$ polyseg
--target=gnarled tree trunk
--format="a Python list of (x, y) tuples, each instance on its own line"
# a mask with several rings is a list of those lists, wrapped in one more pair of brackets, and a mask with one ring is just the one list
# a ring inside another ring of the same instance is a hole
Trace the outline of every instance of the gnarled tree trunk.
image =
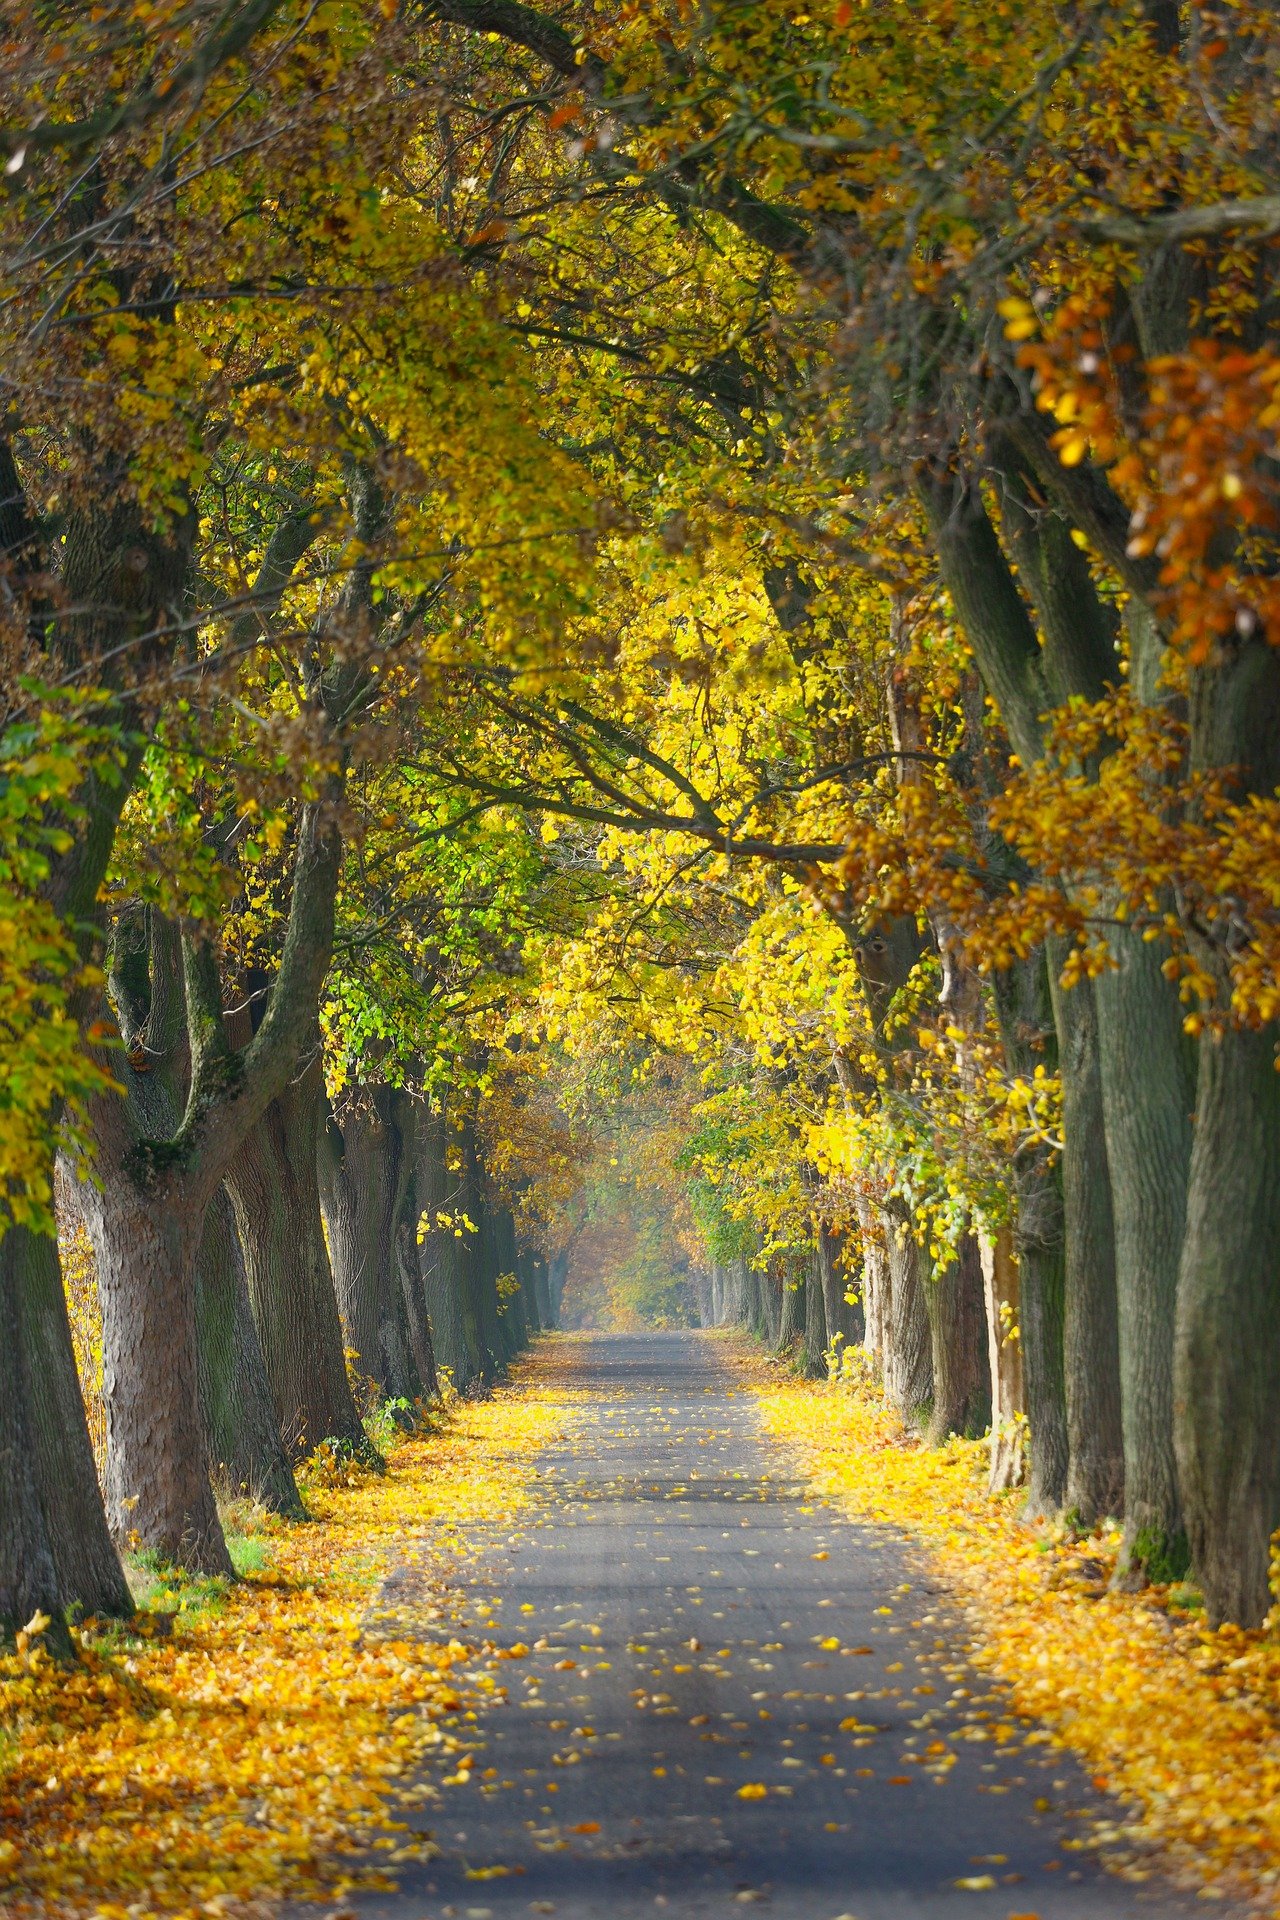
[(228, 1168), (227, 1179), (244, 1253), (248, 1286), (282, 1438), (295, 1459), (331, 1437), (363, 1451), (368, 1446), (347, 1378), (340, 1321), (322, 1226), (317, 1165), (318, 1137), (323, 1118), (323, 1087), (318, 1056), (265, 1110)]
[(196, 1268), (196, 1316), (199, 1399), (210, 1469), (218, 1491), (246, 1494), (279, 1514), (300, 1520), (305, 1513), (282, 1440), (250, 1302), (244, 1263), (230, 1198), (221, 1188), (207, 1210)]

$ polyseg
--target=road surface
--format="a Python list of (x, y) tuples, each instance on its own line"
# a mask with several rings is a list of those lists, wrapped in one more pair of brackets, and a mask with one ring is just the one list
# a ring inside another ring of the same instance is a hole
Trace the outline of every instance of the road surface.
[(795, 1920), (1165, 1920), (1206, 1911), (1156, 1878), (1137, 1886), (1105, 1872), (1083, 1841), (1103, 1804), (1077, 1765), (1005, 1711), (1000, 1696), (963, 1664), (963, 1636), (920, 1556), (885, 1531), (855, 1525), (808, 1492), (780, 1449), (760, 1433), (749, 1392), (737, 1384), (714, 1335), (594, 1336), (579, 1348), (574, 1388), (591, 1390), (571, 1409), (563, 1435), (538, 1458), (534, 1500), (482, 1543), (454, 1622), (459, 1633), (531, 1644), (529, 1659), (501, 1663), (511, 1700), (481, 1713), (471, 1781), (447, 1786), (421, 1816), (443, 1853), (406, 1870), (399, 1894), (362, 1896), (354, 1906), (368, 1920), (485, 1920), (552, 1912), (569, 1919), (735, 1914), (747, 1908)]

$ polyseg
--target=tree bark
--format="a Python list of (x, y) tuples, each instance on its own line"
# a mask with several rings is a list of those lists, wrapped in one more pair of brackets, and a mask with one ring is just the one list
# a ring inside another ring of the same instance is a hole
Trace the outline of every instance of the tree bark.
[(1162, 948), (1133, 932), (1120, 931), (1111, 940), (1116, 967), (1096, 980), (1103, 1103), (1116, 1232), (1116, 1266), (1125, 1463), (1125, 1536), (1119, 1577), (1125, 1582), (1177, 1578), (1188, 1564), (1173, 1438), (1173, 1352), (1178, 1277), (1186, 1219), (1194, 1094), (1193, 1072), (1175, 987), (1162, 973)]
[(338, 1307), (355, 1371), (374, 1385), (381, 1399), (417, 1400), (425, 1388), (414, 1361), (407, 1305), (399, 1274), (397, 1234), (413, 1165), (401, 1132), (394, 1089), (385, 1086), (358, 1088), (340, 1121), (330, 1114), (319, 1132), (320, 1193)]
[[(1267, 1614), (1270, 1538), (1280, 1522), (1280, 1074), (1276, 1070), (1277, 1025), (1257, 1031), (1227, 1030), (1219, 1039), (1208, 1030), (1199, 1041), (1199, 1073), (1185, 1235), (1179, 1279), (1175, 1357), (1175, 1427), (1188, 1533), (1210, 1620), (1255, 1625)], [(1216, 656), (1193, 677), (1190, 707), (1193, 767), (1232, 770), (1237, 791), (1270, 796), (1280, 784), (1280, 667), (1272, 634), (1220, 642)], [(1216, 977), (1224, 1006), (1231, 990), (1226, 956), (1204, 941), (1199, 956)]]
[(953, 1259), (938, 1265), (924, 1287), (930, 1327), (933, 1388), (933, 1403), (927, 1434), (929, 1445), (938, 1446), (954, 1433), (974, 1437), (988, 1428), (991, 1404), (981, 1261), (974, 1236), (965, 1234)]
[(934, 1395), (931, 1330), (925, 1293), (924, 1262), (921, 1250), (909, 1231), (900, 1232), (892, 1202), (886, 1218), (887, 1313), (883, 1329), (885, 1343), (884, 1380), (886, 1397), (908, 1426), (924, 1431), (929, 1422)]
[(77, 1604), (86, 1615), (128, 1616), (135, 1610), (105, 1518), (74, 1357), (56, 1240), (13, 1225), (0, 1241), (0, 1631), (21, 1629), (38, 1610), (51, 1616), (52, 1645), (67, 1650), (63, 1610)]
[(196, 1269), (196, 1318), (199, 1397), (207, 1452), (214, 1484), (222, 1494), (246, 1494), (271, 1510), (297, 1520), (306, 1516), (282, 1440), (252, 1309), (233, 1207), (225, 1189), (220, 1189), (207, 1211)]
[[(1014, 1208), (1013, 1241), (1020, 1277), (1022, 1365), (1029, 1426), (1028, 1513), (1047, 1514), (1060, 1510), (1065, 1493), (1069, 1460), (1064, 1365), (1065, 1222), (1060, 1170), (1046, 1144), (1032, 1141), (1015, 1154), (1013, 1168)], [(1011, 1072), (1030, 1078), (1038, 1065), (1056, 1065), (1056, 1029), (1053, 1024), (1047, 971), (1043, 952), (1037, 952), (993, 978), (993, 996), (1006, 1064)]]
[(851, 1304), (846, 1298), (846, 1282), (843, 1269), (844, 1238), (823, 1221), (818, 1228), (817, 1252), (820, 1284), (822, 1288), (828, 1341), (832, 1343), (839, 1334), (842, 1347), (860, 1343), (864, 1339), (865, 1323), (863, 1306)]
[(1025, 1471), (1025, 1416), (1020, 1329), (1020, 1298), (1019, 1275), (1011, 1228), (1002, 1226), (993, 1240), (986, 1232), (978, 1236), (983, 1278), (991, 1388), (991, 1466), (987, 1489), (994, 1493), (1021, 1486)]
[(888, 1347), (891, 1294), (891, 1277), (888, 1264), (887, 1233), (888, 1224), (881, 1212), (862, 1199), (857, 1202), (863, 1255), (862, 1286), (864, 1323), (864, 1346), (871, 1357), (887, 1394)]
[(1202, 1039), (1187, 1224), (1179, 1286), (1174, 1402), (1180, 1473), (1193, 1563), (1211, 1624), (1259, 1625), (1269, 1611), (1271, 1542), (1280, 1521), (1280, 1080), (1275, 1063), (1276, 1034), (1232, 1031)]
[[(230, 1576), (233, 1572), (217, 1515), (198, 1404), (195, 1275), (204, 1210), (171, 1202), (161, 1207), (130, 1178), (127, 1141), (112, 1153), (101, 1117), (95, 1129), (99, 1145), (96, 1181), (81, 1183), (81, 1204), (94, 1253), (102, 1312), (107, 1448), (105, 1495), (108, 1520), (116, 1539), (192, 1570)], [(120, 1120), (126, 1119), (124, 1103), (116, 1099)]]
[(1064, 1223), (1064, 1380), (1068, 1441), (1068, 1467), (1064, 1496), (1066, 1507), (1086, 1527), (1102, 1516), (1120, 1516), (1124, 1509), (1124, 1449), (1116, 1276), (1116, 1240), (1105, 1130), (1094, 985), (1086, 980), (1065, 991), (1058, 982), (1064, 955), (1056, 945), (1050, 949), (1050, 976), (1063, 1096), (1062, 1180)]
[(826, 1353), (828, 1345), (828, 1335), (825, 1302), (819, 1253), (816, 1246), (808, 1258), (805, 1285), (805, 1322), (802, 1352), (804, 1373), (808, 1378), (822, 1379), (827, 1377)]
[[(108, 1531), (79, 1389), (56, 1242), (12, 1225), (0, 1243), (0, 1623), (20, 1629), (38, 1610), (51, 1616), (50, 1644), (68, 1650), (63, 1610), (77, 1603), (89, 1613), (129, 1615), (134, 1606)], [(67, 926), (82, 962), (94, 957), (102, 934), (101, 892), (119, 820), (142, 763), (142, 728), (121, 681), (125, 660), (145, 668), (157, 647), (143, 638), (165, 628), (169, 609), (180, 602), (188, 574), (194, 518), (181, 513), (164, 533), (151, 528), (133, 497), (121, 498), (120, 473), (104, 460), (98, 498), (68, 515), (62, 551), (62, 584), (69, 615), (58, 622), (51, 645), (56, 677), (107, 693), (110, 701), (93, 712), (98, 726), (117, 725), (122, 749), (114, 780), (90, 772), (79, 791), (65, 849), (50, 852), (44, 895)], [(6, 593), (36, 616), (47, 597), (46, 560), (9, 443), (0, 443), (0, 490), (4, 494)], [(54, 1191), (59, 1111), (48, 1113), (47, 1186)], [(93, 991), (86, 986), (71, 996), (70, 1018), (88, 1018)], [(130, 650), (140, 641), (150, 649), (145, 655)]]
[(323, 1088), (319, 1058), (315, 1057), (299, 1078), (283, 1090), (262, 1115), (233, 1160), (226, 1176), (243, 1247), (250, 1295), (282, 1438), (292, 1457), (299, 1458), (327, 1439), (335, 1439), (365, 1453), (368, 1446), (346, 1374), (342, 1333), (321, 1219), (317, 1163), (318, 1138), (322, 1122)]

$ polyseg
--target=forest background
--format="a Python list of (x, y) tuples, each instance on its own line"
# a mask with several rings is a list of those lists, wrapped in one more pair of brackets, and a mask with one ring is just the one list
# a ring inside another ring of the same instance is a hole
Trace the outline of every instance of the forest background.
[(68, 1650), (67, 1611), (130, 1612), (119, 1553), (225, 1576), (228, 1500), (300, 1512), (295, 1466), (315, 1449), (369, 1456), (360, 1400), (407, 1422), (441, 1382), (483, 1385), (556, 1309), (572, 1249), (614, 1229), (626, 1311), (678, 1316), (671, 1263), (687, 1260), (706, 1319), (746, 1321), (811, 1370), (872, 1368), (892, 1406), (933, 1443), (991, 1426), (993, 1485), (1025, 1483), (1028, 1514), (1124, 1523), (1121, 1582), (1193, 1580), (1213, 1624), (1266, 1618), (1280, 1497), (1280, 1081), (1276, 1069), (1280, 919), (1276, 14), (1247, 0), (1103, 5), (612, 0), (550, 12), (515, 1), (137, 0), (134, 5), (7, 7), (1, 96), (3, 313), (0, 1089), (0, 1620)]

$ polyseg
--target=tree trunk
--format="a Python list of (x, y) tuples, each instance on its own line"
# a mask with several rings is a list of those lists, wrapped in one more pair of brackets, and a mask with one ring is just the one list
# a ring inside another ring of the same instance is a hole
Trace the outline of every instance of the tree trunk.
[(346, 1374), (342, 1332), (322, 1228), (317, 1169), (317, 1148), (324, 1095), (318, 1058), (268, 1108), (238, 1151), (226, 1177), (243, 1246), (249, 1290), (282, 1438), (295, 1459), (331, 1437), (366, 1453), (367, 1443)]
[[(1064, 1365), (1065, 1224), (1060, 1172), (1045, 1145), (1031, 1142), (1016, 1154), (1013, 1167), (1015, 1203), (1013, 1239), (1020, 1279), (1022, 1364), (1029, 1425), (1028, 1513), (1054, 1513), (1063, 1505), (1069, 1461)], [(993, 996), (1008, 1070), (1030, 1079), (1036, 1067), (1056, 1065), (1056, 1030), (1053, 1025), (1047, 971), (1043, 954), (1036, 953), (993, 978)]]
[(802, 1348), (806, 1319), (806, 1277), (803, 1268), (784, 1261), (779, 1266), (777, 1276), (780, 1304), (778, 1328), (774, 1343), (775, 1351), (781, 1355), (789, 1355)]
[(397, 1258), (397, 1232), (412, 1167), (412, 1152), (406, 1152), (396, 1109), (396, 1091), (390, 1087), (359, 1088), (340, 1121), (329, 1115), (319, 1134), (320, 1192), (337, 1301), (354, 1370), (373, 1383), (379, 1398), (416, 1401), (424, 1387), (414, 1360), (408, 1314)]
[(135, 1608), (106, 1523), (75, 1364), (56, 1239), (12, 1225), (0, 1241), (0, 1631), (21, 1629), (40, 1610), (52, 1619), (51, 1644), (65, 1651), (64, 1609), (77, 1603), (86, 1615), (129, 1616)]
[(887, 1394), (888, 1345), (891, 1298), (891, 1283), (886, 1236), (890, 1226), (881, 1212), (862, 1199), (857, 1202), (863, 1255), (862, 1286), (864, 1325), (864, 1346), (871, 1357)]
[(1179, 1465), (1193, 1562), (1212, 1626), (1225, 1621), (1258, 1626), (1269, 1611), (1272, 1536), (1280, 1525), (1280, 1077), (1275, 1068), (1275, 1030), (1236, 1032), (1202, 1038), (1187, 1228), (1181, 1266), (1175, 1373), (1175, 1410)]
[(196, 1270), (196, 1309), (199, 1398), (208, 1459), (215, 1485), (225, 1494), (246, 1494), (271, 1510), (297, 1520), (306, 1516), (282, 1440), (251, 1306), (242, 1253), (229, 1196), (221, 1189), (207, 1210)]
[(995, 1493), (1022, 1485), (1025, 1469), (1025, 1407), (1021, 1356), (1019, 1274), (1010, 1227), (1002, 1226), (994, 1240), (985, 1233), (978, 1236), (984, 1289), (991, 1390), (991, 1463), (988, 1490)]
[(1144, 941), (1139, 933), (1120, 931), (1110, 941), (1117, 967), (1096, 979), (1102, 1094), (1115, 1221), (1116, 1267), (1125, 1459), (1125, 1537), (1120, 1576), (1124, 1581), (1169, 1580), (1185, 1572), (1188, 1562), (1173, 1441), (1173, 1350), (1178, 1276), (1185, 1228), (1192, 1133), (1193, 1072), (1176, 990), (1162, 972), (1162, 945)]
[(769, 1308), (767, 1276), (751, 1263), (745, 1263), (744, 1267), (747, 1317), (746, 1324), (751, 1335), (763, 1343), (769, 1343), (772, 1338), (772, 1323)]
[(846, 1299), (846, 1281), (843, 1269), (844, 1238), (823, 1222), (819, 1225), (817, 1247), (820, 1283), (823, 1293), (828, 1342), (833, 1343), (839, 1334), (842, 1347), (860, 1343), (865, 1335), (864, 1304), (854, 1304)]
[(803, 1344), (803, 1371), (807, 1377), (817, 1379), (826, 1378), (828, 1370), (826, 1358), (828, 1339), (824, 1292), (818, 1251), (816, 1247), (809, 1257), (805, 1285), (805, 1322)]
[(1086, 1527), (1102, 1516), (1120, 1516), (1124, 1500), (1124, 1451), (1119, 1351), (1115, 1232), (1105, 1132), (1094, 985), (1088, 979), (1065, 991), (1058, 982), (1064, 955), (1057, 942), (1050, 949), (1050, 976), (1063, 1096), (1062, 1180), (1065, 1242), (1064, 1305), (1064, 1372), (1069, 1458), (1064, 1498), (1068, 1510)]
[(81, 1204), (94, 1253), (102, 1313), (107, 1447), (105, 1498), (108, 1521), (117, 1540), (193, 1570), (230, 1576), (233, 1572), (216, 1510), (198, 1405), (195, 1270), (203, 1223), (201, 1209), (185, 1211), (172, 1194), (159, 1198), (138, 1190), (122, 1156), (108, 1151), (100, 1128), (95, 1180), (80, 1183)]
[[(1274, 1022), (1257, 1032), (1228, 1030), (1219, 1040), (1207, 1031), (1199, 1042), (1199, 1074), (1185, 1237), (1180, 1270), (1175, 1357), (1175, 1422), (1188, 1533), (1210, 1620), (1256, 1625), (1268, 1610), (1271, 1536), (1280, 1523), (1280, 1074), (1276, 1070), (1277, 1027)], [(1280, 783), (1280, 667), (1273, 633), (1220, 642), (1217, 654), (1193, 679), (1191, 705), (1193, 765), (1198, 769), (1233, 768), (1235, 789), (1270, 797)], [(1230, 982), (1223, 955), (1203, 947), (1198, 957), (1217, 975), (1221, 1003), (1229, 998)]]
[[(51, 1616), (49, 1643), (59, 1652), (69, 1651), (63, 1611), (76, 1602), (88, 1613), (128, 1616), (134, 1606), (109, 1534), (80, 1395), (56, 1241), (12, 1225), (0, 1241), (0, 1625), (21, 1629), (38, 1610)], [(55, 676), (109, 696), (94, 712), (98, 726), (118, 728), (122, 750), (114, 778), (85, 777), (72, 817), (61, 821), (69, 843), (50, 854), (43, 896), (63, 921), (82, 962), (95, 958), (103, 928), (99, 894), (109, 863), (119, 818), (141, 766), (143, 730), (116, 677), (133, 641), (173, 629), (168, 610), (182, 602), (195, 517), (178, 511), (164, 533), (155, 532), (135, 498), (121, 488), (118, 465), (101, 454), (100, 493), (68, 514), (60, 554), (65, 613), (57, 624)], [(23, 612), (48, 606), (47, 558), (25, 500), (20, 475), (7, 441), (0, 448), (0, 477), (5, 525), (5, 590), (13, 632), (20, 632)], [(51, 1105), (47, 1118), (47, 1190), (53, 1193), (60, 1111)], [(73, 1021), (89, 1016), (96, 989), (85, 984), (72, 994), (67, 1011)]]
[(981, 1263), (976, 1240), (968, 1234), (963, 1237), (954, 1259), (935, 1267), (933, 1277), (924, 1283), (930, 1329), (934, 1403), (928, 1428), (929, 1445), (937, 1446), (954, 1433), (973, 1437), (987, 1429), (991, 1403), (988, 1360), (985, 1348), (985, 1317)]
[(886, 1219), (887, 1314), (884, 1326), (884, 1384), (886, 1397), (908, 1426), (923, 1430), (929, 1423), (934, 1395), (932, 1340), (923, 1276), (924, 1256), (910, 1232), (898, 1233), (898, 1223), (890, 1211)]

